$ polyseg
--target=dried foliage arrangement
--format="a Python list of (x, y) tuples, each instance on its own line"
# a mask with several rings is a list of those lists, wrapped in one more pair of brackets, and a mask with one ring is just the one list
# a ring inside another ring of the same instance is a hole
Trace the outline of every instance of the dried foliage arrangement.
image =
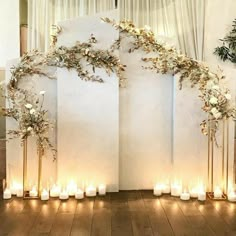
[(114, 55), (108, 50), (95, 49), (92, 45), (98, 41), (96, 39), (92, 34), (90, 39), (85, 43), (77, 42), (73, 47), (67, 47), (63, 46), (59, 47), (52, 47), (50, 51), (45, 54), (38, 51), (29, 52), (23, 55), (17, 65), (11, 69), (11, 78), (6, 87), (7, 93), (6, 99), (9, 101), (8, 108), (2, 108), (3, 115), (10, 117), (17, 121), (18, 125), (18, 130), (10, 130), (9, 132), (10, 138), (20, 137), (22, 141), (29, 136), (36, 136), (38, 148), (42, 150), (51, 149), (55, 155), (56, 151), (49, 139), (49, 131), (52, 127), (52, 122), (47, 117), (47, 110), (43, 110), (44, 92), (42, 90), (39, 96), (29, 91), (19, 88), (19, 81), (23, 78), (27, 76), (39, 75), (46, 76), (51, 79), (55, 79), (55, 75), (46, 73), (46, 67), (58, 67), (70, 69), (75, 69), (79, 76), (82, 80), (100, 82), (104, 82), (102, 78), (95, 75), (96, 68), (104, 69), (109, 76), (112, 72), (119, 76), (120, 86), (124, 81), (122, 73), (126, 67), (120, 63), (119, 58)]
[(220, 81), (225, 77), (220, 73), (211, 72), (209, 68), (201, 62), (192, 59), (180, 53), (176, 48), (167, 46), (157, 42), (153, 33), (147, 25), (145, 28), (137, 28), (131, 21), (123, 20), (118, 23), (108, 18), (101, 18), (105, 22), (111, 24), (120, 32), (120, 38), (113, 44), (111, 49), (114, 50), (119, 48), (123, 39), (128, 37), (132, 39), (129, 50), (130, 53), (136, 50), (140, 49), (147, 53), (155, 53), (156, 57), (150, 57), (142, 58), (143, 61), (149, 64), (149, 65), (143, 68), (154, 71), (157, 73), (178, 75), (179, 81), (179, 88), (182, 89), (184, 80), (189, 81), (192, 87), (197, 87), (200, 92), (200, 98), (203, 102), (202, 110), (207, 113), (207, 119), (200, 124), (202, 132), (207, 135), (208, 133), (208, 121), (211, 121), (211, 130), (214, 135), (217, 130), (220, 120), (231, 118), (236, 119), (236, 110), (231, 101), (231, 97), (229, 89), (220, 86)]

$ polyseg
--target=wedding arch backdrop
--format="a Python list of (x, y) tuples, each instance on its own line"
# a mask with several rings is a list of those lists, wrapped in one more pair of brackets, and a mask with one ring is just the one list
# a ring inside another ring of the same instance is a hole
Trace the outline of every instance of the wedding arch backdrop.
[[(203, 134), (209, 136), (210, 130), (210, 139), (217, 144), (217, 133), (221, 121), (236, 118), (236, 111), (232, 101), (232, 96), (229, 89), (222, 85), (224, 77), (221, 72), (213, 72), (203, 63), (192, 59), (178, 52), (175, 48), (158, 42), (149, 27), (137, 28), (132, 22), (124, 20), (119, 23), (111, 19), (115, 12), (105, 13), (101, 23), (100, 15), (93, 17), (86, 17), (73, 21), (67, 21), (59, 23), (62, 31), (58, 38), (58, 45), (45, 54), (35, 51), (25, 54), (12, 69), (7, 87), (8, 106), (5, 110), (5, 115), (14, 119), (16, 129), (8, 130), (8, 137), (19, 137), (22, 142), (29, 137), (36, 142), (37, 148), (47, 154), (48, 150), (52, 150), (52, 156), (57, 159), (57, 177), (47, 176), (44, 180), (44, 185), (57, 181), (63, 184), (70, 179), (75, 179), (87, 184), (98, 181), (105, 181), (111, 191), (134, 188), (150, 188), (158, 178), (188, 177), (173, 172), (173, 131), (171, 125), (173, 117), (173, 109), (172, 105), (174, 84), (172, 77), (178, 80), (179, 88), (190, 87), (196, 87), (199, 92), (199, 97), (202, 102), (201, 109), (205, 112), (203, 121), (199, 125)], [(44, 82), (44, 87), (37, 85), (37, 93), (34, 92), (35, 88), (26, 85), (33, 77), (37, 76), (37, 80), (44, 78), (54, 79), (57, 73), (57, 91), (53, 90), (53, 99), (58, 99), (51, 112), (50, 107), (44, 107), (44, 101), (47, 96), (47, 87), (49, 82)], [(55, 112), (53, 119), (58, 119), (55, 133), (57, 142), (50, 140), (53, 123), (50, 115)], [(9, 181), (15, 179), (11, 169), (8, 174)], [(150, 170), (151, 174), (147, 175), (146, 180), (141, 181), (146, 176), (145, 172)], [(119, 102), (119, 85), (122, 95)], [(7, 158), (12, 158), (13, 153), (8, 153)], [(163, 74), (163, 78), (156, 78), (158, 74)], [(140, 114), (141, 121), (136, 115), (143, 112), (147, 114)], [(147, 170), (142, 166), (147, 161)], [(141, 74), (136, 73), (137, 65)], [(153, 121), (146, 125), (141, 122)], [(159, 104), (152, 99), (160, 99)], [(73, 45), (75, 37), (78, 41)], [(150, 79), (152, 90), (148, 84)], [(81, 80), (73, 79), (78, 76)], [(167, 80), (160, 83), (160, 79)], [(80, 80), (91, 81), (86, 83)], [(206, 161), (200, 165), (205, 166)], [(121, 107), (126, 102), (125, 108)], [(142, 125), (147, 128), (142, 130)], [(99, 82), (99, 84), (89, 82)], [(144, 143), (146, 147), (142, 149)], [(156, 166), (162, 164), (166, 166)], [(131, 95), (135, 96), (134, 100)]]

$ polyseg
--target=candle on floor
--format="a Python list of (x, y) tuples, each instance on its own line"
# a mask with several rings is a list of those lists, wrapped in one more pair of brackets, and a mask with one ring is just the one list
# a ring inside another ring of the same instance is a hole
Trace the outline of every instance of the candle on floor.
[(154, 187), (153, 194), (156, 196), (161, 196), (162, 195), (163, 185), (159, 184), (156, 184)]
[(93, 186), (88, 186), (86, 189), (86, 196), (88, 197), (92, 197), (96, 196), (96, 188)]
[(190, 197), (193, 198), (198, 198), (198, 193), (199, 191), (197, 187), (195, 187), (191, 189), (190, 192)]
[(68, 192), (65, 190), (64, 190), (60, 193), (59, 198), (61, 200), (67, 200), (69, 197)]
[(228, 201), (232, 202), (236, 202), (236, 193), (234, 191), (230, 191), (230, 193), (228, 195)]
[(3, 193), (3, 199), (8, 200), (9, 198), (10, 200), (12, 196), (11, 193), (10, 189), (5, 189)]
[(176, 183), (172, 185), (171, 188), (171, 196), (179, 197), (181, 194), (182, 190), (182, 186), (179, 184)]
[(44, 188), (41, 194), (41, 199), (42, 201), (46, 201), (49, 200), (49, 192), (46, 190)]
[(37, 197), (38, 195), (38, 193), (35, 186), (30, 190), (29, 196), (30, 194), (30, 197)]
[(69, 196), (75, 196), (75, 194), (77, 189), (77, 185), (74, 181), (70, 181), (70, 182), (67, 187), (67, 189)]
[(55, 184), (54, 184), (50, 190), (50, 197), (59, 197), (61, 190), (59, 186)]
[(17, 195), (17, 189), (19, 188), (19, 184), (15, 181), (13, 181), (12, 185), (10, 191), (11, 189), (11, 194), (13, 195)]
[(19, 197), (23, 197), (23, 189), (24, 188), (20, 187), (17, 189), (16, 196)]
[(163, 186), (162, 193), (165, 194), (169, 194), (171, 191), (170, 185), (168, 184), (163, 184)]
[(201, 201), (205, 201), (206, 199), (206, 192), (204, 190), (200, 190), (198, 193), (198, 200)]
[(102, 184), (101, 183), (98, 187), (98, 193), (100, 196), (105, 195), (106, 195), (106, 185)]
[(190, 200), (190, 193), (186, 192), (183, 192), (182, 194), (181, 192), (180, 199), (184, 201)]
[(79, 188), (76, 192), (75, 197), (77, 199), (83, 199), (84, 197), (84, 191), (80, 189)]
[(222, 194), (223, 194), (221, 189), (219, 188), (221, 187), (216, 187), (214, 191), (214, 198), (222, 198)]

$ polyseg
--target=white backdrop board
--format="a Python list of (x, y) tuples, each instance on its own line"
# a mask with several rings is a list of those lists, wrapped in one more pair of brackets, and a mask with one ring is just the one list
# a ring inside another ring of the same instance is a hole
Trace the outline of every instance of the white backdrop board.
[[(110, 77), (101, 69), (96, 69), (96, 74), (101, 76), (105, 81), (105, 83), (87, 82), (81, 80), (78, 76), (75, 71), (68, 71), (65, 69), (59, 69), (57, 74), (58, 76), (58, 174), (59, 182), (66, 184), (66, 182), (73, 180), (81, 184), (89, 185), (90, 184), (97, 185), (100, 183), (106, 183), (108, 187), (108, 191), (117, 191), (119, 188), (118, 174), (119, 168), (118, 164), (119, 144), (119, 111), (118, 107), (119, 101), (119, 91), (118, 78), (114, 75)], [(93, 17), (84, 17), (57, 23), (62, 27), (63, 32), (58, 38), (58, 45), (71, 46), (78, 40), (82, 42), (87, 41), (92, 33), (98, 40), (96, 47), (100, 49), (108, 49), (116, 38), (118, 38), (118, 32), (111, 26), (101, 22), (100, 17), (104, 17), (117, 18), (117, 11), (97, 15)]]
[(128, 65), (124, 76), (128, 78), (126, 87), (120, 89), (120, 189), (151, 189), (157, 181), (165, 179), (169, 177), (172, 157), (172, 134), (173, 86), (173, 80), (172, 76), (163, 75), (143, 69), (144, 62), (140, 61), (142, 57), (150, 56), (140, 51), (129, 53), (127, 52), (128, 44), (128, 40), (121, 45), (120, 56), (121, 63)]

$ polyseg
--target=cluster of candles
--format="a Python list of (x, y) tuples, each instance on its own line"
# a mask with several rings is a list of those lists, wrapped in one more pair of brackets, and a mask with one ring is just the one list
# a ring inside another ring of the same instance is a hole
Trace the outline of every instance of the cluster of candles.
[[(74, 182), (70, 182), (66, 188), (61, 188), (58, 184), (54, 184), (49, 191), (47, 189), (43, 189), (39, 197), (40, 197), (42, 201), (48, 201), (50, 197), (54, 198), (58, 198), (61, 200), (66, 200), (70, 198), (68, 197), (75, 197), (75, 199), (82, 199), (85, 197), (83, 196), (91, 197), (95, 197), (97, 194), (101, 196), (106, 195), (106, 186), (105, 184), (101, 184), (97, 187), (90, 185), (85, 188), (85, 192), (82, 188), (77, 188), (77, 186)], [(12, 195), (16, 195), (18, 197), (23, 197), (23, 187), (20, 185), (14, 183), (13, 187), (11, 189), (7, 188), (4, 190), (3, 195), (3, 199), (11, 199)], [(38, 192), (36, 187), (34, 186), (29, 192), (29, 197), (38, 197)]]
[[(203, 186), (198, 186), (191, 188), (188, 192), (185, 188), (183, 192), (182, 184), (176, 183), (174, 183), (170, 185), (168, 184), (156, 184), (154, 187), (153, 194), (156, 196), (160, 196), (163, 194), (171, 194), (171, 196), (178, 197), (180, 197), (181, 200), (186, 201), (190, 200), (190, 198), (196, 198), (200, 201), (205, 201), (206, 199), (206, 192)], [(221, 187), (216, 187), (214, 191), (214, 199), (221, 199), (223, 195), (223, 191), (219, 188)], [(236, 202), (236, 194), (233, 190), (229, 192), (228, 196), (228, 200), (232, 202)]]

